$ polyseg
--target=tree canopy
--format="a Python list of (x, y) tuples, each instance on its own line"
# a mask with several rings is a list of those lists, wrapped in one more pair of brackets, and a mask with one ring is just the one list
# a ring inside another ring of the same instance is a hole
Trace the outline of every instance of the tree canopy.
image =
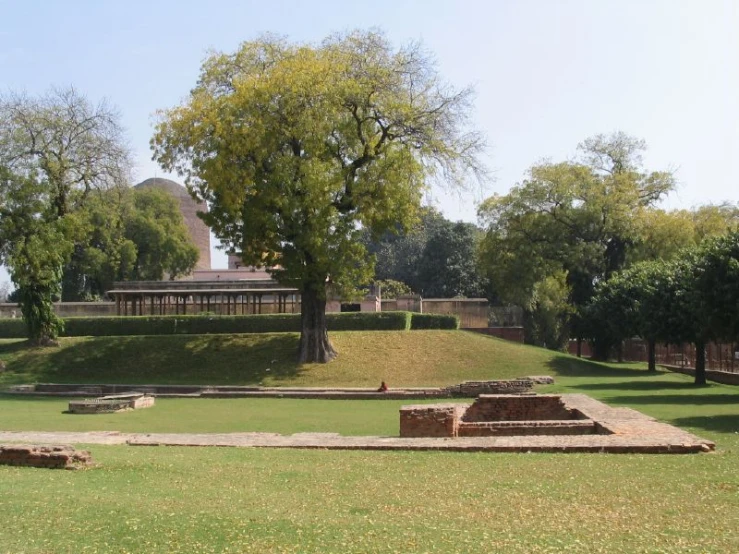
[(301, 292), (302, 327), (299, 360), (327, 362), (336, 355), (325, 329), (325, 306), (327, 285), (338, 291), (353, 288), (371, 279), (371, 262), (359, 237), (365, 228), (375, 236), (398, 225), (406, 228), (417, 212), (423, 189), (434, 175), (456, 184), (482, 169), (476, 159), (483, 145), (481, 137), (467, 127), (471, 96), (470, 89), (457, 91), (442, 81), (429, 57), (416, 43), (395, 50), (383, 35), (369, 31), (332, 36), (317, 45), (292, 43), (270, 36), (242, 44), (234, 54), (213, 53), (203, 64), (197, 84), (183, 104), (162, 112), (152, 144), (155, 159), (167, 170), (180, 172), (193, 194), (211, 207), (204, 219), (229, 248), (240, 252), (246, 264), (267, 265), (277, 281), (298, 287)]
[(130, 165), (129, 154), (124, 141), (117, 113), (105, 103), (95, 106), (71, 88), (52, 92), (39, 97), (11, 94), (0, 97), (0, 208), (2, 214), (0, 249), (13, 281), (18, 288), (22, 311), (29, 330), (29, 338), (36, 343), (47, 343), (55, 337), (60, 327), (51, 307), (52, 298), (59, 293), (63, 267), (68, 261), (73, 249), (74, 214), (83, 207), (91, 192), (125, 184)]
[[(535, 291), (542, 281), (564, 271), (575, 334), (579, 335), (582, 324), (580, 310), (592, 297), (595, 283), (627, 265), (631, 251), (641, 241), (644, 216), (674, 185), (674, 177), (668, 172), (648, 172), (641, 167), (641, 153), (645, 147), (643, 142), (621, 133), (599, 135), (588, 139), (579, 145), (580, 159), (574, 162), (544, 162), (530, 168), (526, 179), (504, 196), (495, 196), (485, 201), (478, 212), (486, 227), (486, 235), (481, 245), (480, 259), (492, 282), (492, 286), (504, 301), (520, 305), (531, 314)], [(543, 340), (533, 337), (533, 342), (543, 344)]]
[(474, 224), (462, 222), (452, 222), (446, 219), (434, 208), (426, 207), (421, 210), (420, 219), (407, 230), (388, 231), (374, 241), (368, 232), (363, 237), (369, 251), (376, 259), (376, 278), (382, 280), (392, 280), (404, 283), (413, 291), (425, 297), (485, 297), (491, 294), (477, 263), (477, 247), (482, 233)]
[(88, 300), (102, 297), (106, 291), (111, 289), (114, 281), (173, 279), (190, 273), (197, 263), (198, 253), (185, 225), (176, 199), (161, 190), (117, 187), (91, 194), (84, 208), (75, 213), (74, 251), (64, 270), (62, 299), (66, 301)]

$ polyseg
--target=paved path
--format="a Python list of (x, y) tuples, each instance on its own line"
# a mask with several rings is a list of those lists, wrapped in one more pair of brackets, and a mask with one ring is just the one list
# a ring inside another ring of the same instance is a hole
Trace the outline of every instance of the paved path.
[(362, 436), (343, 436), (331, 433), (302, 433), (291, 435), (266, 433), (192, 434), (138, 434), (110, 432), (28, 432), (0, 431), (0, 443), (13, 442), (41, 444), (91, 444), (149, 446), (210, 446), (360, 450), (426, 450), (508, 452), (603, 452), (680, 453), (709, 451), (713, 449), (713, 443), (705, 441), (685, 432), (678, 433), (671, 436), (588, 435), (572, 436), (536, 436), (433, 438), (413, 438)]

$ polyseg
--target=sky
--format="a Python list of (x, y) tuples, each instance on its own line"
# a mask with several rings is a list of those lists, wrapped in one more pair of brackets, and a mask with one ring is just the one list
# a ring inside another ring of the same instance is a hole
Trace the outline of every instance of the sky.
[[(451, 220), (476, 221), (476, 203), (494, 193), (503, 194), (524, 178), (527, 168), (544, 159), (559, 161), (575, 157), (577, 144), (595, 134), (621, 131), (645, 140), (649, 148), (643, 159), (647, 170), (674, 170), (679, 186), (663, 206), (672, 209), (739, 199), (739, 0), (375, 0), (371, 2), (350, 0), (190, 1), (129, 0), (125, 2), (36, 0), (31, 2), (0, 0), (0, 91), (41, 95), (52, 87), (73, 86), (95, 103), (105, 98), (119, 109), (135, 159), (135, 182), (154, 176), (174, 178), (152, 163), (149, 145), (157, 110), (172, 107), (183, 101), (197, 79), (201, 62), (210, 51), (234, 52), (241, 43), (272, 32), (295, 42), (317, 42), (332, 33), (355, 29), (380, 28), (396, 46), (419, 40), (436, 58), (439, 73), (457, 89), (472, 85), (477, 93), (472, 115), (475, 127), (485, 135), (489, 146), (485, 158), (494, 179), (483, 185), (474, 184), (464, 193), (434, 189), (427, 199)], [(214, 267), (226, 267), (225, 255), (214, 254)], [(0, 283), (8, 276), (0, 269)]]

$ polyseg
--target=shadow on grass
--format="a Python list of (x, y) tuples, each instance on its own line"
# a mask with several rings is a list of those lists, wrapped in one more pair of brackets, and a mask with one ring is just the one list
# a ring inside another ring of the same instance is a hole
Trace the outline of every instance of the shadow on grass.
[(37, 347), (33, 347), (29, 345), (27, 340), (15, 340), (11, 342), (0, 342), (0, 355), (8, 354), (12, 354)]
[[(688, 382), (681, 383), (679, 382), (670, 382), (662, 380), (656, 381), (632, 381), (627, 381), (612, 383), (592, 383), (573, 385), (573, 388), (596, 391), (598, 390), (651, 391), (677, 390), (692, 391), (698, 390), (706, 387), (700, 387)], [(652, 373), (651, 376), (656, 377), (661, 374)], [(633, 378), (633, 375), (628, 376)]]
[(259, 335), (206, 335), (101, 337), (79, 340), (57, 349), (47, 349), (40, 355), (37, 349), (14, 345), (14, 357), (7, 370), (32, 375), (37, 382), (134, 384), (208, 384), (247, 385), (258, 384), (268, 377), (277, 381), (295, 378), (302, 370), (297, 361), (298, 336), (294, 334)]
[(628, 377), (632, 378), (637, 377), (647, 377), (655, 375), (646, 371), (632, 368), (618, 368), (610, 364), (599, 363), (584, 359), (565, 356), (557, 356), (546, 362), (546, 366), (552, 370), (557, 375), (571, 377)]
[(645, 405), (664, 404), (679, 404), (689, 406), (700, 406), (730, 404), (736, 404), (739, 411), (739, 394), (700, 394), (702, 393), (677, 395), (673, 394), (659, 394), (659, 389), (655, 388), (655, 395), (631, 396), (611, 396), (604, 398), (608, 403), (617, 404), (641, 404)]
[(676, 418), (670, 422), (681, 427), (689, 427), (702, 429), (708, 431), (728, 433), (734, 433), (739, 432), (739, 414), (735, 415), (725, 415), (703, 416)]

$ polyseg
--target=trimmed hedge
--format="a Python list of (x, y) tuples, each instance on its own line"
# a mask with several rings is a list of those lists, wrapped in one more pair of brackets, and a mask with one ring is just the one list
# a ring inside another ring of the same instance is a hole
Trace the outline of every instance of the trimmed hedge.
[(411, 330), (422, 329), (459, 329), (460, 321), (456, 315), (439, 314), (421, 313), (412, 313), (411, 324)]
[[(103, 317), (73, 317), (64, 319), (65, 328), (61, 336), (123, 336), (146, 335), (265, 333), (300, 332), (300, 314), (263, 314), (259, 315), (225, 316), (205, 315)], [(459, 319), (455, 315), (423, 314), (399, 311), (395, 312), (351, 312), (326, 314), (329, 331), (354, 331), (432, 329), (459, 329)], [(0, 319), (0, 338), (26, 338), (26, 327), (22, 319)]]
[(0, 338), (27, 338), (27, 328), (22, 319), (16, 318), (0, 318)]
[[(123, 336), (146, 335), (200, 334), (274, 333), (279, 332), (300, 332), (300, 314), (264, 314), (260, 315), (225, 316), (205, 315), (156, 316), (100, 317), (73, 317), (64, 319), (64, 330), (60, 336)], [(410, 330), (411, 312), (326, 313), (329, 331), (406, 330)], [(21, 319), (0, 319), (0, 338), (26, 338), (26, 327)]]

